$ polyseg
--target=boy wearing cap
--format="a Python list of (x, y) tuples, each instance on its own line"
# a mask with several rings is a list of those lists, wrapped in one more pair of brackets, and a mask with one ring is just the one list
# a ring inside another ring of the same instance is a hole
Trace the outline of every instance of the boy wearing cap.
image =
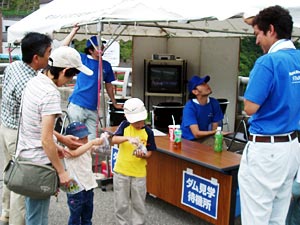
[[(90, 77), (85, 76), (81, 73), (78, 75), (74, 89), (72, 94), (69, 99), (70, 103), (68, 107), (68, 113), (72, 121), (80, 121), (85, 123), (88, 128), (90, 132), (89, 139), (91, 140), (96, 138), (96, 127), (98, 119), (98, 114), (97, 110), (99, 94), (98, 85), (99, 56), (97, 36), (92, 36), (86, 43), (85, 54), (81, 52), (81, 58), (84, 65), (93, 70), (94, 74)], [(113, 85), (110, 83), (115, 80), (115, 76), (113, 72), (112, 68), (109, 62), (105, 60), (102, 60), (103, 74), (103, 79), (107, 93), (113, 104), (115, 108), (120, 108), (123, 106), (117, 103), (114, 97), (114, 90)], [(104, 48), (103, 41), (102, 43), (101, 50), (105, 49)]]
[(93, 198), (94, 196), (93, 189), (98, 186), (92, 169), (92, 161), (91, 152), (95, 147), (103, 144), (105, 138), (107, 138), (106, 134), (102, 135), (101, 134), (101, 138), (97, 138), (88, 142), (88, 136), (89, 134), (88, 129), (84, 123), (80, 122), (73, 122), (67, 126), (66, 130), (66, 134), (76, 136), (83, 145), (78, 148), (74, 150), (65, 149), (65, 155), (71, 156), (71, 158), (66, 158), (65, 161), (67, 170), (72, 177), (76, 179), (76, 180), (83, 189), (79, 192), (73, 194), (67, 193), (68, 204), (70, 212), (70, 216), (69, 218), (68, 225), (79, 224), (85, 225), (88, 224), (92, 224), (93, 206)]
[(214, 98), (208, 96), (213, 92), (208, 84), (210, 76), (199, 77), (195, 75), (189, 80), (188, 84), (189, 96), (189, 100), (184, 107), (183, 112), (181, 128), (182, 130), (182, 137), (189, 140), (195, 140), (199, 139), (209, 144), (208, 139), (214, 135), (218, 126), (219, 121), (223, 120), (223, 114), (219, 102)]
[(145, 160), (151, 156), (153, 150), (156, 150), (156, 146), (153, 132), (149, 127), (145, 126), (145, 120), (147, 117), (147, 111), (142, 101), (137, 98), (130, 98), (124, 104), (124, 113), (127, 120), (123, 121), (119, 126), (112, 139), (112, 144), (119, 144), (119, 151), (114, 169), (113, 183), (114, 187), (114, 199), (116, 224), (145, 224), (145, 216), (146, 212), (145, 208), (146, 186), (146, 170), (147, 160)]
[[(60, 182), (62, 186), (67, 185), (71, 180), (62, 163), (57, 152), (64, 150), (55, 143), (54, 132), (54, 126), (57, 115), (61, 114), (61, 98), (60, 93), (57, 87), (63, 85), (72, 80), (75, 75), (81, 71), (88, 75), (92, 75), (92, 71), (83, 65), (79, 54), (75, 49), (65, 46), (56, 49), (52, 52), (49, 58), (48, 65), (45, 70), (29, 81), (23, 92), (21, 110), (19, 131), (17, 147), (16, 153), (16, 157), (20, 156), (26, 160), (41, 164), (51, 164), (56, 169)], [(26, 215), (26, 225), (33, 225), (40, 224), (44, 225), (48, 224), (48, 213), (50, 201), (50, 197), (46, 199), (33, 199), (29, 197), (25, 197)]]

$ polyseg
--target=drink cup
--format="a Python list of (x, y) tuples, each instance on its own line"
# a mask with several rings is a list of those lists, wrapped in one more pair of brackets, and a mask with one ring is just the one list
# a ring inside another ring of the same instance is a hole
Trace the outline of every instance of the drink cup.
[(176, 125), (170, 125), (168, 126), (169, 130), (169, 137), (171, 142), (174, 142), (175, 138), (174, 132), (176, 128)]

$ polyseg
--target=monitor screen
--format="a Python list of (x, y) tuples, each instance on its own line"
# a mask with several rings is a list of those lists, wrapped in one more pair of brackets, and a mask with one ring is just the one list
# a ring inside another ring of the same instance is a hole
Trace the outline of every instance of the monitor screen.
[(147, 84), (148, 86), (147, 90), (148, 92), (167, 93), (181, 93), (182, 72), (182, 66), (176, 65), (149, 65), (148, 70)]

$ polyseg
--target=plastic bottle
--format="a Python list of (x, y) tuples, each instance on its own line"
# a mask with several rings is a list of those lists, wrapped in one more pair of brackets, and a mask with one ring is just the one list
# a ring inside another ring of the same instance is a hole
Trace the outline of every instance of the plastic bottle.
[(216, 132), (215, 135), (214, 150), (216, 152), (222, 152), (223, 146), (223, 139), (222, 128), (220, 127), (218, 127)]
[(174, 143), (175, 147), (181, 147), (182, 131), (180, 128), (180, 125), (176, 125), (174, 133)]

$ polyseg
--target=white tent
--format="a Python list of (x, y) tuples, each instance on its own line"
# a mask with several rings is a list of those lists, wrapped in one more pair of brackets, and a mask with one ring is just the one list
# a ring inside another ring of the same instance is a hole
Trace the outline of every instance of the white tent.
[[(20, 40), (26, 32), (32, 31), (36, 31), (52, 35), (58, 32), (69, 32), (61, 28), (72, 27), (76, 22), (85, 27), (79, 31), (84, 35), (93, 33), (97, 34), (110, 35), (120, 34), (123, 36), (168, 36), (172, 37), (217, 36), (236, 36), (249, 35), (253, 33), (251, 27), (243, 22), (242, 16), (247, 17), (250, 15), (254, 15), (261, 9), (268, 6), (278, 4), (290, 10), (294, 20), (295, 27), (300, 27), (300, 3), (293, 0), (287, 1), (275, 0), (271, 2), (267, 0), (240, 1), (232, 0), (220, 1), (222, 0), (211, 0), (202, 5), (198, 0), (185, 0), (184, 2), (168, 0), (153, 0), (149, 1), (137, 0), (113, 0), (107, 1), (91, 0), (54, 0), (38, 10), (11, 26), (8, 30), (8, 43), (13, 43)], [(300, 36), (299, 29), (295, 29), (294, 36)]]
[[(300, 37), (300, 2), (293, 0), (286, 2), (282, 0), (255, 0), (249, 1), (225, 0), (211, 0), (202, 5), (201, 1), (195, 0), (176, 1), (172, 0), (111, 0), (107, 1), (93, 0), (54, 0), (12, 26), (8, 30), (8, 43), (12, 44), (16, 41), (20, 41), (27, 32), (34, 31), (48, 34), (59, 40), (63, 39), (73, 26), (77, 23), (81, 26), (80, 33), (76, 35), (75, 39), (88, 38), (92, 34), (107, 38), (120, 36), (124, 37), (139, 36), (135, 39), (143, 40), (150, 36), (161, 37), (175, 37), (177, 38), (156, 38), (160, 40), (167, 39), (172, 52), (179, 52), (190, 61), (189, 67), (191, 72), (199, 72), (221, 74), (229, 80), (236, 75), (237, 60), (231, 60), (231, 56), (237, 59), (237, 46), (234, 41), (233, 49), (223, 49), (223, 44), (214, 46), (207, 40), (202, 45), (191, 40), (195, 37), (215, 37), (253, 35), (252, 27), (244, 23), (243, 19), (257, 14), (259, 10), (268, 6), (277, 4), (289, 9), (293, 17), (295, 28), (293, 36)], [(151, 42), (150, 49), (142, 43), (138, 48), (141, 54), (135, 53), (135, 62), (133, 66), (136, 76), (132, 76), (136, 87), (143, 87), (143, 64), (142, 59), (149, 58), (150, 52), (168, 52), (167, 43), (156, 42), (157, 46)], [(192, 44), (185, 44), (189, 50), (188, 54), (180, 51), (183, 45), (175, 44), (188, 38)], [(135, 97), (143, 97), (141, 88), (133, 88)], [(222, 72), (218, 71), (218, 64), (230, 65), (230, 69), (222, 68)], [(212, 48), (217, 47), (217, 51), (206, 50), (206, 44)], [(200, 57), (208, 51), (212, 53), (207, 57)], [(231, 102), (235, 104), (235, 98), (231, 95)], [(231, 117), (236, 116), (232, 107)], [(232, 85), (226, 90), (235, 90)], [(225, 38), (225, 46), (229, 38)], [(218, 92), (222, 96), (227, 93)], [(148, 38), (155, 42), (154, 38)], [(218, 83), (215, 88), (218, 89)]]

